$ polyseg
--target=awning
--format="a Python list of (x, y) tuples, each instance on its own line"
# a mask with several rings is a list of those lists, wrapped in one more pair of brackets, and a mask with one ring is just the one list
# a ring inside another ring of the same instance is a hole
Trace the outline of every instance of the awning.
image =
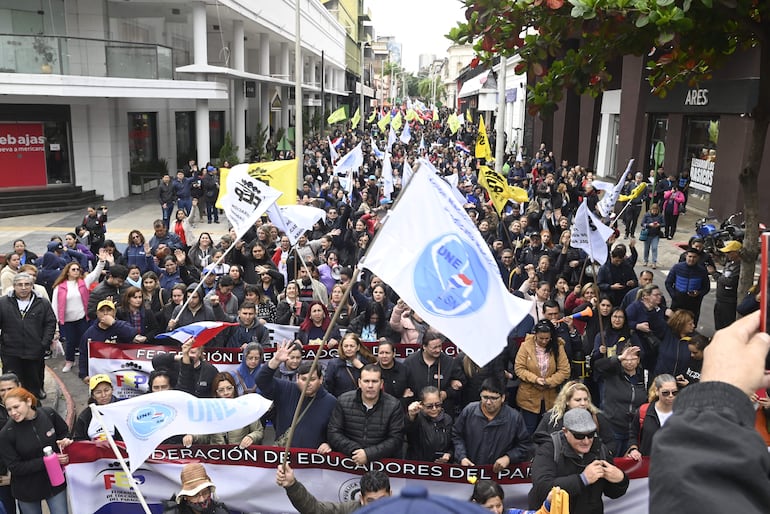
[(461, 98), (478, 94), (481, 89), (483, 89), (487, 81), (490, 71), (488, 70), (478, 75), (467, 80), (462, 86), (457, 98)]

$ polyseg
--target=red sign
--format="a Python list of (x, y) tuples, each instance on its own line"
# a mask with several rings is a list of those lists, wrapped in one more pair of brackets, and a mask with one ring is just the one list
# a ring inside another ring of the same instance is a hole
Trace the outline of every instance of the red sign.
[(42, 123), (0, 123), (0, 187), (43, 186), (47, 185), (44, 127)]

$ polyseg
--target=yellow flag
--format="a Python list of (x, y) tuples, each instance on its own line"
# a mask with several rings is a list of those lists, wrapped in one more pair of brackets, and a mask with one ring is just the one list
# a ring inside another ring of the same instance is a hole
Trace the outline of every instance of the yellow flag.
[(435, 121), (439, 121), (438, 109), (434, 107), (433, 110), (433, 117), (432, 119), (435, 123)]
[(412, 121), (419, 118), (416, 112), (413, 108), (409, 108), (406, 113), (405, 117), (406, 121)]
[[(273, 161), (249, 164), (248, 173), (250, 176), (259, 180), (283, 193), (277, 201), (277, 205), (295, 205), (297, 202), (297, 183), (298, 179), (297, 174), (298, 161), (295, 159), (291, 160)], [(229, 170), (225, 168), (220, 168), (220, 192), (215, 206), (221, 208), (221, 200), (226, 193), (226, 189), (227, 177)]]
[(367, 124), (372, 124), (375, 120), (377, 115), (377, 111), (375, 110), (373, 110), (371, 115), (370, 116), (366, 121)]
[(448, 117), (447, 121), (448, 127), (449, 125), (450, 130), (453, 135), (458, 131), (460, 126), (461, 126), (461, 123), (458, 117), (455, 113), (453, 113)]
[(631, 191), (629, 195), (620, 195), (617, 200), (621, 202), (626, 202), (634, 199), (639, 197), (646, 188), (648, 183), (642, 182)]
[(392, 119), (391, 124), (392, 128), (397, 131), (400, 129), (403, 123), (400, 111), (396, 114), (395, 118)]
[(385, 132), (386, 128), (391, 121), (391, 115), (389, 111), (377, 124), (379, 129), (381, 133)]
[(466, 111), (466, 118), (468, 122), (472, 123), (472, 117), (468, 108)]
[(488, 139), (483, 116), (479, 115), (479, 125), (475, 149), (475, 158), (484, 158), (488, 162), (493, 160), (491, 149)]
[(361, 119), (360, 108), (357, 108), (351, 120), (352, 127), (354, 128), (359, 126)]
[(347, 115), (346, 106), (342, 106), (329, 115), (327, 119), (328, 124), (334, 124), (343, 121), (347, 119)]
[(526, 190), (519, 187), (508, 185), (505, 178), (487, 166), (480, 166), (478, 177), (479, 184), (483, 186), (489, 193), (493, 203), (498, 213), (502, 212), (508, 200), (512, 200), (518, 203), (528, 202), (529, 200)]

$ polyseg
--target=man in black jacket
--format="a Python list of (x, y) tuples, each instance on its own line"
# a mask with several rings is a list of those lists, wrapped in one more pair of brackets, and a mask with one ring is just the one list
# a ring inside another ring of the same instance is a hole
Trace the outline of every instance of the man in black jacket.
[(162, 178), (158, 188), (159, 202), (162, 209), (162, 221), (167, 231), (169, 228), (171, 215), (172, 215), (175, 205), (176, 197), (176, 193), (171, 182), (171, 177), (167, 174), (162, 177)]
[(219, 371), (215, 366), (203, 360), (201, 347), (193, 347), (194, 339), (192, 338), (181, 345), (182, 357), (179, 372), (179, 377), (176, 388), (183, 391), (194, 395), (200, 398), (209, 398), (214, 396), (211, 386), (214, 378)]
[(25, 388), (43, 400), (46, 396), (43, 386), (44, 352), (50, 348), (56, 331), (56, 319), (50, 303), (34, 294), (33, 290), (34, 280), (28, 273), (20, 272), (13, 279), (13, 294), (0, 298), (0, 355), (4, 372), (12, 372), (16, 374)]
[(456, 416), (456, 408), (460, 402), (460, 396), (465, 380), (465, 376), (459, 362), (442, 351), (445, 340), (444, 336), (432, 330), (428, 330), (423, 337), (421, 350), (410, 355), (403, 361), (407, 371), (407, 384), (408, 388), (404, 394), (404, 398), (414, 398), (425, 386), (433, 386), (440, 390), (440, 398), (444, 405), (444, 410), (452, 416)]
[(124, 282), (128, 275), (128, 271), (126, 267), (121, 265), (115, 265), (110, 267), (107, 278), (92, 290), (90, 294), (87, 309), (89, 319), (93, 320), (97, 318), (97, 305), (103, 300), (110, 299), (114, 302), (118, 302), (124, 291)]
[(359, 389), (343, 393), (338, 399), (327, 428), (329, 442), (333, 450), (349, 455), (357, 465), (365, 465), (369, 462), (386, 458), (400, 458), (404, 425), (404, 417), (402, 408), (398, 400), (381, 391), (382, 387), (381, 369), (375, 364), (369, 364), (362, 368), (358, 383)]
[[(623, 471), (612, 464), (608, 450), (596, 435), (597, 426), (590, 412), (581, 408), (573, 408), (566, 412), (563, 418), (564, 427), (561, 432), (555, 432), (550, 439), (539, 446), (532, 464), (531, 471), (533, 486), (529, 494), (529, 506), (533, 509), (539, 508), (553, 487), (558, 486), (569, 493), (569, 513), (574, 514), (602, 514), (604, 510), (602, 495), (615, 499), (625, 494), (629, 485), (629, 480)], [(654, 512), (671, 512), (669, 511), (650, 511)]]

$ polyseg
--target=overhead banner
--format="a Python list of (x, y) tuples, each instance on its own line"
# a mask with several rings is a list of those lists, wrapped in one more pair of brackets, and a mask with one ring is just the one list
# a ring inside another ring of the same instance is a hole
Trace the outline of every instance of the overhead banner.
[(44, 129), (42, 123), (0, 123), (0, 176), (0, 187), (47, 186), (47, 179)]
[[(275, 484), (275, 472), (284, 455), (281, 448), (256, 446), (240, 449), (236, 446), (160, 446), (133, 475), (154, 514), (162, 512), (161, 503), (180, 490), (179, 476), (183, 465), (193, 461), (201, 462), (215, 485), (217, 497), (231, 510), (269, 514), (295, 512), (283, 489)], [(473, 467), (392, 459), (372, 462), (366, 467), (357, 465), (350, 459), (338, 453), (325, 454), (296, 450), (291, 450), (290, 462), (297, 478), (319, 501), (342, 502), (360, 499), (359, 483), (361, 474), (370, 469), (381, 470), (388, 474), (393, 494), (397, 495), (407, 485), (425, 485), (432, 493), (467, 500), (474, 488), (469, 479), (494, 479), (505, 490), (505, 508), (526, 507), (528, 493), (531, 488), (528, 462), (494, 473), (491, 466)], [(77, 442), (66, 448), (71, 462), (66, 466), (67, 490), (72, 511), (102, 514), (112, 513), (141, 512), (135, 494), (130, 488), (127, 478), (110, 450), (89, 442)], [(628, 493), (615, 500), (604, 498), (604, 513), (609, 514), (648, 514), (648, 497), (647, 462), (640, 464), (630, 459), (617, 459), (615, 463), (631, 477)]]

